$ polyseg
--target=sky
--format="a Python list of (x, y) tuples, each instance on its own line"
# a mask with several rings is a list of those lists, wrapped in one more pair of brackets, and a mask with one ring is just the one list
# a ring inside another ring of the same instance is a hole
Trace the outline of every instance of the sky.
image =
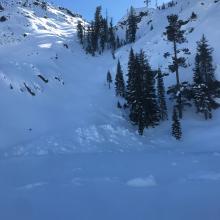
[[(101, 5), (102, 5), (103, 11), (105, 12), (107, 8), (108, 10), (108, 14), (109, 16), (114, 18), (114, 22), (116, 22), (125, 14), (127, 9), (132, 5), (135, 7), (141, 7), (145, 5), (144, 0), (49, 0), (51, 1), (57, 5), (66, 7), (70, 9), (74, 12), (76, 12), (80, 14), (85, 18), (89, 20), (93, 19), (96, 6)], [(168, 1), (169, 0), (158, 0), (158, 3), (160, 3)], [(155, 6), (155, 1), (157, 0), (152, 0), (152, 5)]]

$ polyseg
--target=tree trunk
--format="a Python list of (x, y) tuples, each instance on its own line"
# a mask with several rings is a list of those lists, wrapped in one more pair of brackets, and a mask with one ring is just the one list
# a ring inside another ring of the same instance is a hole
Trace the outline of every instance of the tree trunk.
[(182, 119), (183, 115), (182, 110), (182, 97), (180, 84), (179, 69), (178, 61), (177, 50), (177, 45), (175, 39), (174, 42), (174, 53), (175, 65), (176, 77), (177, 85), (178, 93), (177, 102), (179, 114), (179, 118)]

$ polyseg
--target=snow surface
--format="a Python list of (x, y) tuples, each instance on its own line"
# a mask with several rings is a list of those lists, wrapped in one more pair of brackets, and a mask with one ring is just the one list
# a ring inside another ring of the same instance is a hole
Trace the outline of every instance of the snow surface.
[[(143, 220), (147, 219), (154, 220), (210, 220), (219, 220), (220, 214), (220, 177), (219, 179), (220, 170), (219, 161), (220, 157), (212, 154), (204, 153), (176, 153), (164, 151), (163, 152), (143, 153), (114, 153), (59, 155), (51, 155), (40, 157), (18, 158), (3, 160), (0, 161), (0, 176), (2, 177), (0, 183), (0, 219), (9, 220), (46, 220), (50, 219), (57, 220), (66, 220), (77, 219), (84, 220), (103, 219), (107, 220), (118, 219), (135, 220), (133, 219)], [(174, 162), (177, 166), (172, 166)]]
[[(182, 122), (184, 138), (179, 143), (170, 136), (171, 119), (156, 128), (147, 130), (141, 138), (137, 133), (137, 129), (128, 123), (125, 113), (117, 109), (117, 100), (113, 89), (109, 90), (106, 84), (106, 74), (109, 69), (114, 76), (118, 59), (120, 59), (125, 73), (129, 51), (131, 46), (137, 51), (143, 48), (155, 69), (159, 66), (167, 72), (168, 61), (163, 58), (164, 52), (171, 51), (171, 45), (164, 40), (163, 32), (167, 23), (166, 16), (172, 13), (178, 13), (182, 19), (188, 18), (193, 11), (197, 13), (198, 19), (189, 23), (185, 29), (196, 28), (187, 37), (189, 42), (188, 46), (192, 54), (188, 60), (190, 67), (181, 71), (181, 80), (191, 79), (196, 43), (204, 33), (215, 50), (214, 55), (217, 75), (220, 79), (220, 31), (218, 22), (220, 18), (220, 2), (195, 0), (188, 1), (178, 0), (177, 6), (161, 11), (150, 9), (150, 15), (143, 18), (139, 25), (138, 39), (135, 44), (125, 46), (116, 52), (116, 61), (108, 51), (101, 56), (92, 57), (83, 51), (76, 37), (76, 27), (78, 20), (87, 23), (79, 16), (73, 16), (53, 5), (49, 5), (46, 11), (35, 5), (22, 7), (18, 0), (3, 1), (4, 11), (0, 12), (1, 16), (5, 15), (8, 20), (0, 23), (0, 98), (1, 102), (0, 119), (0, 219), (9, 220), (62, 220), (78, 219), (83, 220), (110, 220), (114, 219), (137, 220), (220, 220), (220, 146), (219, 142), (220, 110), (215, 111), (213, 120), (205, 121), (202, 116), (196, 115), (194, 109), (188, 109)], [(175, 81), (175, 76), (171, 75), (165, 79), (167, 87)], [(118, 34), (122, 37), (125, 29), (118, 28)], [(150, 31), (150, 25), (146, 24), (151, 20), (155, 30)], [(146, 11), (146, 8), (139, 8), (136, 12)], [(27, 87), (36, 95), (31, 95)], [(170, 109), (173, 104), (168, 102)]]

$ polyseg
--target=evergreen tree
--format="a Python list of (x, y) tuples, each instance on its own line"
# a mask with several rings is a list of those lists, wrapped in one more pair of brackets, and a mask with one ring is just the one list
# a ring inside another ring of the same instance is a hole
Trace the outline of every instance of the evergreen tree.
[(116, 96), (126, 97), (125, 96), (125, 84), (124, 80), (123, 73), (120, 62), (119, 60), (118, 62), (116, 76), (115, 80), (115, 84)]
[(100, 48), (98, 48), (101, 30), (102, 24), (103, 19), (101, 14), (102, 8), (103, 7), (100, 6), (96, 7), (96, 10), (94, 20), (94, 30), (93, 43), (94, 51), (96, 51)]
[(133, 95), (134, 87), (134, 82), (135, 66), (135, 55), (133, 49), (134, 48), (131, 48), (129, 56), (128, 67), (127, 81), (126, 92), (126, 98), (128, 105), (131, 105), (132, 104), (134, 99)]
[(159, 115), (161, 120), (163, 121), (168, 119), (167, 107), (166, 102), (165, 93), (165, 89), (163, 77), (161, 70), (159, 68), (157, 78), (157, 94), (159, 109)]
[(143, 99), (142, 86), (140, 70), (140, 65), (138, 61), (138, 56), (134, 54), (133, 49), (131, 48), (128, 65), (128, 77), (126, 93), (126, 98), (128, 105), (130, 108), (130, 112), (129, 117), (133, 124), (137, 125), (139, 134), (142, 135), (144, 130), (145, 125), (144, 122), (144, 118)]
[(107, 76), (107, 82), (110, 90), (111, 87), (112, 79), (112, 77), (110, 71), (108, 71)]
[(199, 84), (203, 82), (201, 75), (202, 75), (200, 71), (200, 57), (198, 53), (198, 49), (197, 48), (197, 53), (195, 57), (195, 66), (193, 72), (194, 70), (193, 79), (193, 80), (195, 84)]
[(207, 86), (204, 84), (195, 84), (193, 87), (194, 98), (194, 102), (197, 110), (197, 113), (201, 113), (204, 114), (205, 119), (207, 120), (212, 118), (212, 105), (216, 103), (215, 102), (211, 96)]
[(116, 41), (114, 29), (113, 25), (113, 21), (111, 18), (109, 29), (109, 44), (112, 51), (112, 54), (114, 58), (114, 54), (116, 49)]
[(86, 52), (92, 54), (93, 53), (92, 42), (92, 30), (90, 26), (88, 26), (86, 34)]
[(130, 120), (136, 125), (138, 125), (138, 130), (140, 135), (142, 135), (145, 128), (150, 126), (154, 127), (154, 126), (158, 125), (159, 119), (157, 99), (156, 95), (155, 82), (155, 74), (152, 70), (142, 50), (139, 54), (134, 55), (133, 49), (131, 49), (129, 57), (128, 68), (128, 75), (127, 90), (126, 97), (128, 104), (130, 108)]
[(134, 71), (133, 80), (134, 85), (133, 96), (133, 102), (131, 106), (130, 117), (131, 121), (138, 125), (138, 131), (140, 135), (143, 135), (144, 130), (145, 126), (145, 121), (144, 102), (144, 97), (142, 83), (143, 85), (141, 71), (141, 66), (139, 62), (139, 56), (140, 55), (136, 54), (134, 62)]
[(84, 36), (84, 28), (81, 21), (78, 21), (77, 28), (77, 33), (78, 39), (79, 39), (81, 44), (83, 44)]
[(172, 121), (173, 119), (172, 128), (172, 136), (176, 138), (178, 140), (180, 140), (182, 137), (182, 133), (180, 119), (179, 121), (178, 115), (176, 109), (176, 107), (174, 107)]
[(215, 77), (215, 70), (213, 66), (213, 56), (212, 58), (213, 49), (209, 47), (208, 43), (204, 35), (203, 35), (201, 40), (197, 43), (197, 47), (196, 64), (196, 69), (194, 72), (194, 79), (196, 82), (197, 83), (204, 83), (208, 85), (211, 89), (216, 80)]
[(217, 108), (219, 106), (215, 100), (215, 98), (219, 96), (219, 82), (216, 80), (215, 75), (215, 70), (213, 66), (213, 60), (212, 55), (213, 49), (209, 47), (208, 43), (204, 35), (203, 35), (201, 40), (197, 43), (197, 53), (195, 59), (194, 77), (193, 78), (194, 82), (193, 87), (194, 102), (198, 113), (200, 113), (204, 114), (205, 119), (211, 119), (212, 117), (212, 110)]
[(95, 24), (92, 20), (91, 25), (90, 29), (91, 27), (91, 32), (90, 36), (91, 40), (90, 38), (91, 46), (91, 53), (94, 57), (95, 55), (95, 53), (97, 49), (97, 33), (95, 31)]
[(132, 43), (135, 42), (136, 38), (137, 26), (137, 20), (134, 9), (135, 8), (131, 7), (130, 12), (128, 17), (128, 21), (126, 33), (126, 40), (128, 43)]
[(108, 28), (108, 23), (107, 19), (102, 19), (101, 25), (100, 36), (100, 45), (101, 51), (102, 53), (105, 49), (106, 45), (108, 42), (108, 30), (109, 26)]
[(170, 15), (167, 17), (169, 24), (166, 28), (165, 36), (166, 35), (167, 36), (167, 40), (173, 43), (173, 52), (172, 63), (173, 64), (169, 65), (169, 69), (172, 73), (176, 73), (176, 89), (172, 91), (176, 91), (176, 92), (175, 96), (177, 109), (178, 109), (179, 117), (182, 118), (183, 110), (184, 107), (182, 102), (181, 81), (180, 83), (179, 68), (181, 67), (185, 68), (187, 67), (186, 63), (186, 59), (183, 57), (179, 57), (178, 54), (182, 52), (186, 54), (190, 53), (189, 52), (188, 49), (178, 49), (178, 44), (182, 44), (182, 43), (186, 42), (185, 33), (184, 29), (183, 31), (181, 27), (187, 23), (180, 20), (179, 21), (178, 15)]
[(143, 99), (144, 117), (144, 121), (145, 127), (153, 127), (157, 126), (160, 120), (159, 115), (159, 109), (157, 101), (156, 86), (156, 79), (155, 81), (156, 75), (154, 71), (152, 71), (152, 70), (147, 59), (146, 59), (145, 55), (143, 51), (139, 54), (140, 65), (142, 74), (142, 80), (141, 78), (142, 84), (142, 93)]
[(111, 49), (113, 57), (114, 59), (115, 57), (115, 50), (121, 46), (121, 43), (119, 37), (116, 38), (115, 30), (114, 28), (112, 18), (109, 24), (108, 22), (108, 18), (103, 18), (102, 13), (101, 15), (102, 10), (101, 6), (98, 6), (95, 13), (94, 20), (93, 19), (84, 34), (84, 27), (83, 27), (81, 22), (79, 20), (77, 27), (77, 34), (81, 44), (83, 44), (83, 48), (87, 51), (85, 52), (92, 54), (94, 57), (96, 52), (99, 52), (99, 54), (103, 53), (106, 48)]

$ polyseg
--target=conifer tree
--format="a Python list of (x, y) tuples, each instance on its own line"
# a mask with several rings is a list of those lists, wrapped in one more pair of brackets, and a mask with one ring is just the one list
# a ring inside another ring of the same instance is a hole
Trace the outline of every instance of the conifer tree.
[(166, 104), (165, 89), (163, 77), (163, 75), (160, 69), (158, 69), (157, 76), (157, 96), (158, 100), (159, 112), (160, 120), (162, 120), (163, 121), (168, 119), (167, 106)]
[(94, 51), (97, 51), (98, 49), (99, 44), (98, 44), (99, 42), (101, 30), (102, 25), (102, 21), (103, 19), (101, 14), (102, 8), (103, 7), (99, 6), (95, 8), (97, 9), (96, 10), (94, 20), (94, 36), (93, 43)]
[(216, 80), (215, 77), (215, 70), (213, 66), (213, 56), (212, 58), (213, 49), (209, 47), (208, 42), (205, 37), (204, 35), (203, 35), (201, 40), (197, 43), (197, 47), (196, 64), (196, 69), (194, 72), (194, 78), (195, 82), (200, 83), (204, 83), (208, 85), (211, 89)]
[(114, 59), (115, 57), (115, 50), (121, 46), (121, 44), (120, 40), (118, 36), (116, 38), (115, 30), (114, 28), (112, 18), (109, 24), (108, 22), (108, 18), (103, 18), (102, 14), (102, 10), (101, 6), (98, 6), (95, 13), (94, 20), (93, 19), (84, 34), (84, 28), (80, 22), (78, 22), (77, 29), (77, 34), (81, 44), (83, 44), (83, 48), (87, 51), (85, 52), (92, 54), (94, 57), (96, 52), (99, 52), (99, 54), (103, 53), (106, 48), (111, 50)]
[(77, 28), (77, 33), (78, 39), (79, 39), (81, 44), (83, 44), (84, 36), (84, 28), (81, 21), (78, 21)]
[(134, 99), (133, 95), (134, 87), (134, 82), (135, 66), (135, 55), (133, 49), (134, 48), (131, 48), (129, 56), (128, 67), (127, 81), (126, 92), (126, 98), (128, 105), (131, 105), (132, 104)]
[(134, 68), (133, 77), (134, 89), (132, 95), (133, 93), (133, 102), (131, 106), (130, 117), (131, 121), (138, 126), (138, 133), (141, 135), (143, 135), (144, 130), (145, 126), (145, 121), (144, 102), (144, 97), (142, 84), (141, 66), (139, 62), (139, 54), (136, 54), (134, 62)]
[(197, 43), (197, 53), (195, 59), (194, 77), (193, 78), (194, 82), (193, 87), (194, 102), (198, 113), (200, 113), (204, 114), (205, 119), (211, 119), (212, 117), (212, 110), (220, 106), (216, 103), (215, 98), (219, 96), (219, 82), (216, 80), (215, 75), (215, 70), (213, 66), (213, 60), (212, 55), (213, 49), (209, 47), (208, 43), (204, 35), (203, 35), (201, 40)]
[(142, 135), (145, 128), (150, 126), (154, 127), (154, 126), (158, 125), (159, 119), (157, 99), (156, 95), (155, 82), (155, 74), (152, 70), (142, 50), (139, 54), (134, 55), (133, 49), (131, 49), (129, 57), (128, 70), (128, 75), (127, 90), (126, 97), (128, 104), (130, 108), (130, 120), (136, 125), (138, 125), (138, 130), (140, 135)]
[(204, 114), (205, 119), (207, 120), (212, 118), (212, 109), (213, 111), (212, 105), (216, 103), (215, 102), (211, 96), (207, 86), (205, 84), (201, 83), (202, 84), (196, 84), (193, 86), (194, 100), (195, 105), (197, 110), (197, 113), (201, 113)]
[(134, 53), (132, 48), (131, 48), (128, 65), (128, 77), (126, 93), (126, 98), (130, 111), (129, 117), (133, 124), (138, 126), (138, 130), (140, 135), (142, 135), (144, 130), (145, 125), (144, 124), (144, 118), (143, 103), (142, 92), (141, 77), (139, 69), (140, 66), (138, 62), (138, 57)]
[(107, 19), (102, 19), (101, 23), (100, 38), (100, 45), (101, 51), (102, 53), (105, 49), (106, 45), (108, 42), (108, 23)]
[(116, 41), (114, 29), (113, 24), (113, 20), (111, 19), (109, 27), (109, 44), (112, 51), (112, 52), (113, 58), (115, 53), (116, 47)]
[(145, 127), (153, 127), (157, 126), (160, 120), (159, 115), (159, 109), (157, 101), (156, 86), (156, 79), (155, 81), (156, 75), (154, 71), (153, 72), (148, 61), (145, 56), (144, 52), (142, 50), (139, 56), (139, 57), (139, 58), (141, 65), (141, 70), (143, 74), (142, 79), (142, 85), (143, 101), (144, 111), (145, 123)]
[(176, 104), (180, 119), (181, 117), (182, 119), (184, 104), (183, 106), (182, 99), (182, 91), (180, 78), (179, 71), (180, 67), (186, 68), (187, 67), (186, 62), (186, 58), (177, 56), (182, 52), (186, 54), (189, 54), (189, 50), (184, 48), (185, 49), (180, 49), (178, 48), (178, 44), (182, 44), (182, 43), (186, 42), (185, 33), (184, 29), (183, 31), (181, 27), (187, 23), (179, 19), (178, 15), (172, 14), (174, 15), (170, 15), (167, 17), (169, 24), (166, 28), (165, 36), (166, 35), (167, 36), (167, 40), (173, 43), (173, 50), (172, 63), (173, 64), (169, 65), (169, 69), (171, 72), (176, 74), (176, 88), (171, 90), (175, 92), (174, 96), (176, 100)]
[(174, 107), (172, 119), (173, 123), (172, 124), (172, 136), (176, 138), (178, 140), (180, 140), (182, 137), (182, 133), (180, 120), (179, 120), (177, 112), (176, 107)]
[(107, 81), (109, 89), (111, 88), (112, 81), (112, 77), (110, 71), (108, 71), (107, 76)]
[(93, 50), (92, 45), (92, 30), (90, 26), (88, 26), (86, 34), (86, 45), (85, 49), (86, 47), (86, 52), (92, 54)]
[(91, 28), (90, 26), (91, 30), (90, 36), (91, 40), (90, 38), (91, 46), (91, 53), (94, 57), (95, 55), (95, 53), (97, 49), (97, 33), (95, 31), (95, 24), (92, 20), (91, 24)]
[(134, 9), (135, 8), (131, 7), (128, 18), (128, 21), (126, 33), (126, 41), (129, 43), (131, 43), (135, 42), (136, 38), (137, 26), (137, 20)]
[(125, 97), (125, 84), (124, 80), (123, 73), (120, 62), (118, 59), (117, 69), (115, 81), (115, 85), (116, 95), (117, 96)]

